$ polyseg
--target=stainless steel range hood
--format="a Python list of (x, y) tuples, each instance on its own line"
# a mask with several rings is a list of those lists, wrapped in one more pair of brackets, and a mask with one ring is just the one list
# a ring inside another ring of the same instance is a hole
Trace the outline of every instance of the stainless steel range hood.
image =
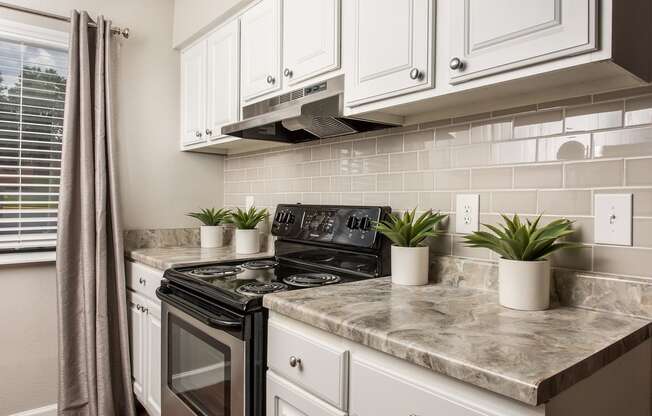
[(342, 75), (334, 78), (280, 95), (243, 107), (243, 120), (223, 127), (222, 134), (251, 139), (295, 143), (303, 142), (317, 139), (344, 135), (396, 126), (395, 118), (391, 120), (387, 117), (343, 117), (343, 95), (344, 79)]

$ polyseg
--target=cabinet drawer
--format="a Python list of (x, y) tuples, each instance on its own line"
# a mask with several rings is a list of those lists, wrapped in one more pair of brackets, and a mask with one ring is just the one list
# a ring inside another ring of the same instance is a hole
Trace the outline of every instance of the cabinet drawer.
[[(348, 351), (327, 345), (318, 340), (309, 338), (271, 321), (269, 325), (268, 356), (268, 365), (270, 369), (314, 395), (338, 408), (346, 410), (346, 406), (348, 370)], [(297, 361), (292, 361), (293, 356)]]
[(155, 292), (159, 286), (163, 276), (163, 272), (132, 261), (125, 261), (126, 284), (127, 288), (131, 289), (153, 300), (158, 302)]
[(268, 371), (266, 376), (267, 380), (266, 402), (267, 416), (346, 416), (345, 413), (310, 395), (286, 380), (270, 371)]
[(351, 365), (350, 390), (350, 415), (355, 416), (394, 416), (399, 415), (440, 416), (481, 416), (485, 414), (468, 408), (436, 393), (417, 386), (406, 380), (365, 363), (354, 360)]

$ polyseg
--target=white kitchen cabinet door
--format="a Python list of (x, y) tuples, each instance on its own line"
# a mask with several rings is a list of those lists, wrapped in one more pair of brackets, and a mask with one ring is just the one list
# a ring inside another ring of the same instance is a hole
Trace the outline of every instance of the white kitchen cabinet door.
[(280, 69), (280, 58), (281, 54), (280, 31), (281, 18), (280, 13), (280, 0), (263, 0), (244, 13), (241, 17), (241, 94), (243, 101), (248, 101), (281, 88)]
[(145, 330), (146, 346), (145, 363), (146, 381), (144, 405), (148, 412), (149, 416), (161, 416), (161, 308), (160, 303), (148, 301), (146, 306), (145, 315)]
[(278, 375), (271, 371), (267, 371), (266, 404), (266, 416), (345, 416), (346, 414), (311, 395)]
[(206, 39), (207, 61), (207, 116), (205, 133), (208, 139), (222, 138), (221, 130), (222, 126), (239, 121), (239, 22), (235, 20), (213, 33)]
[(347, 20), (346, 25), (352, 25), (347, 32), (352, 34), (353, 40), (349, 51), (352, 55), (349, 60), (351, 67), (351, 76), (345, 92), (347, 105), (352, 106), (430, 88), (433, 84), (433, 50), (434, 12), (432, 0), (352, 0), (352, 16)]
[(206, 42), (203, 40), (181, 52), (181, 132), (182, 146), (203, 142), (206, 138), (204, 133), (205, 127), (206, 105)]
[(432, 415), (459, 416), (480, 416), (486, 414), (474, 410), (450, 400), (446, 397), (430, 391), (398, 376), (387, 372), (379, 366), (363, 363), (354, 359), (351, 366), (350, 391), (350, 403), (349, 414), (358, 416)]
[(451, 1), (450, 35), (451, 43), (450, 62), (448, 63), (450, 74), (450, 82), (454, 84), (488, 75), (559, 58), (596, 50), (596, 0), (491, 0)]
[(283, 74), (286, 85), (291, 85), (330, 71), (340, 67), (340, 0), (283, 0)]
[(132, 368), (133, 389), (136, 397), (142, 402), (144, 402), (145, 376), (145, 368), (144, 364), (145, 352), (145, 319), (142, 309), (146, 302), (144, 297), (132, 291), (128, 291), (127, 294), (130, 349)]

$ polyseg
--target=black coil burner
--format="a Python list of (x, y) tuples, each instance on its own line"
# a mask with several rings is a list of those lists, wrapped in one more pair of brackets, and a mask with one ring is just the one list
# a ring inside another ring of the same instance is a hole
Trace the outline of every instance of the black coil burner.
[(283, 279), (284, 283), (297, 287), (314, 287), (326, 285), (336, 283), (342, 279), (338, 276), (333, 274), (325, 273), (299, 273), (287, 277)]
[(241, 286), (236, 289), (238, 293), (251, 296), (252, 295), (261, 295), (287, 290), (287, 285), (279, 282), (252, 282)]
[(242, 264), (241, 267), (251, 270), (260, 270), (269, 269), (277, 267), (279, 263), (274, 260), (253, 260), (255, 261), (250, 261)]
[(186, 273), (190, 276), (202, 279), (211, 278), (223, 278), (235, 276), (243, 271), (240, 267), (236, 266), (222, 265), (215, 265), (213, 266), (199, 267), (189, 271)]

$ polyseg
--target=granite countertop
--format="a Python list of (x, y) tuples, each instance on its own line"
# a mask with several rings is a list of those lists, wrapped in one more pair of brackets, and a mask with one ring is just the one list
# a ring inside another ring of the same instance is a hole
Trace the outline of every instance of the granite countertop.
[(242, 260), (273, 256), (274, 253), (264, 252), (253, 254), (236, 254), (232, 245), (227, 247), (215, 248), (183, 247), (147, 248), (135, 249), (126, 251), (125, 256), (129, 259), (149, 266), (160, 270), (164, 270), (174, 266), (200, 264), (211, 262), (238, 260)]
[(543, 403), (650, 338), (652, 327), (649, 321), (606, 313), (567, 307), (559, 307), (540, 312), (526, 312), (507, 309), (497, 305), (497, 294), (493, 292), (436, 285), (413, 287), (392, 285), (388, 277), (351, 283), (265, 295), (264, 306), (278, 313), (429, 369), (532, 405)]

